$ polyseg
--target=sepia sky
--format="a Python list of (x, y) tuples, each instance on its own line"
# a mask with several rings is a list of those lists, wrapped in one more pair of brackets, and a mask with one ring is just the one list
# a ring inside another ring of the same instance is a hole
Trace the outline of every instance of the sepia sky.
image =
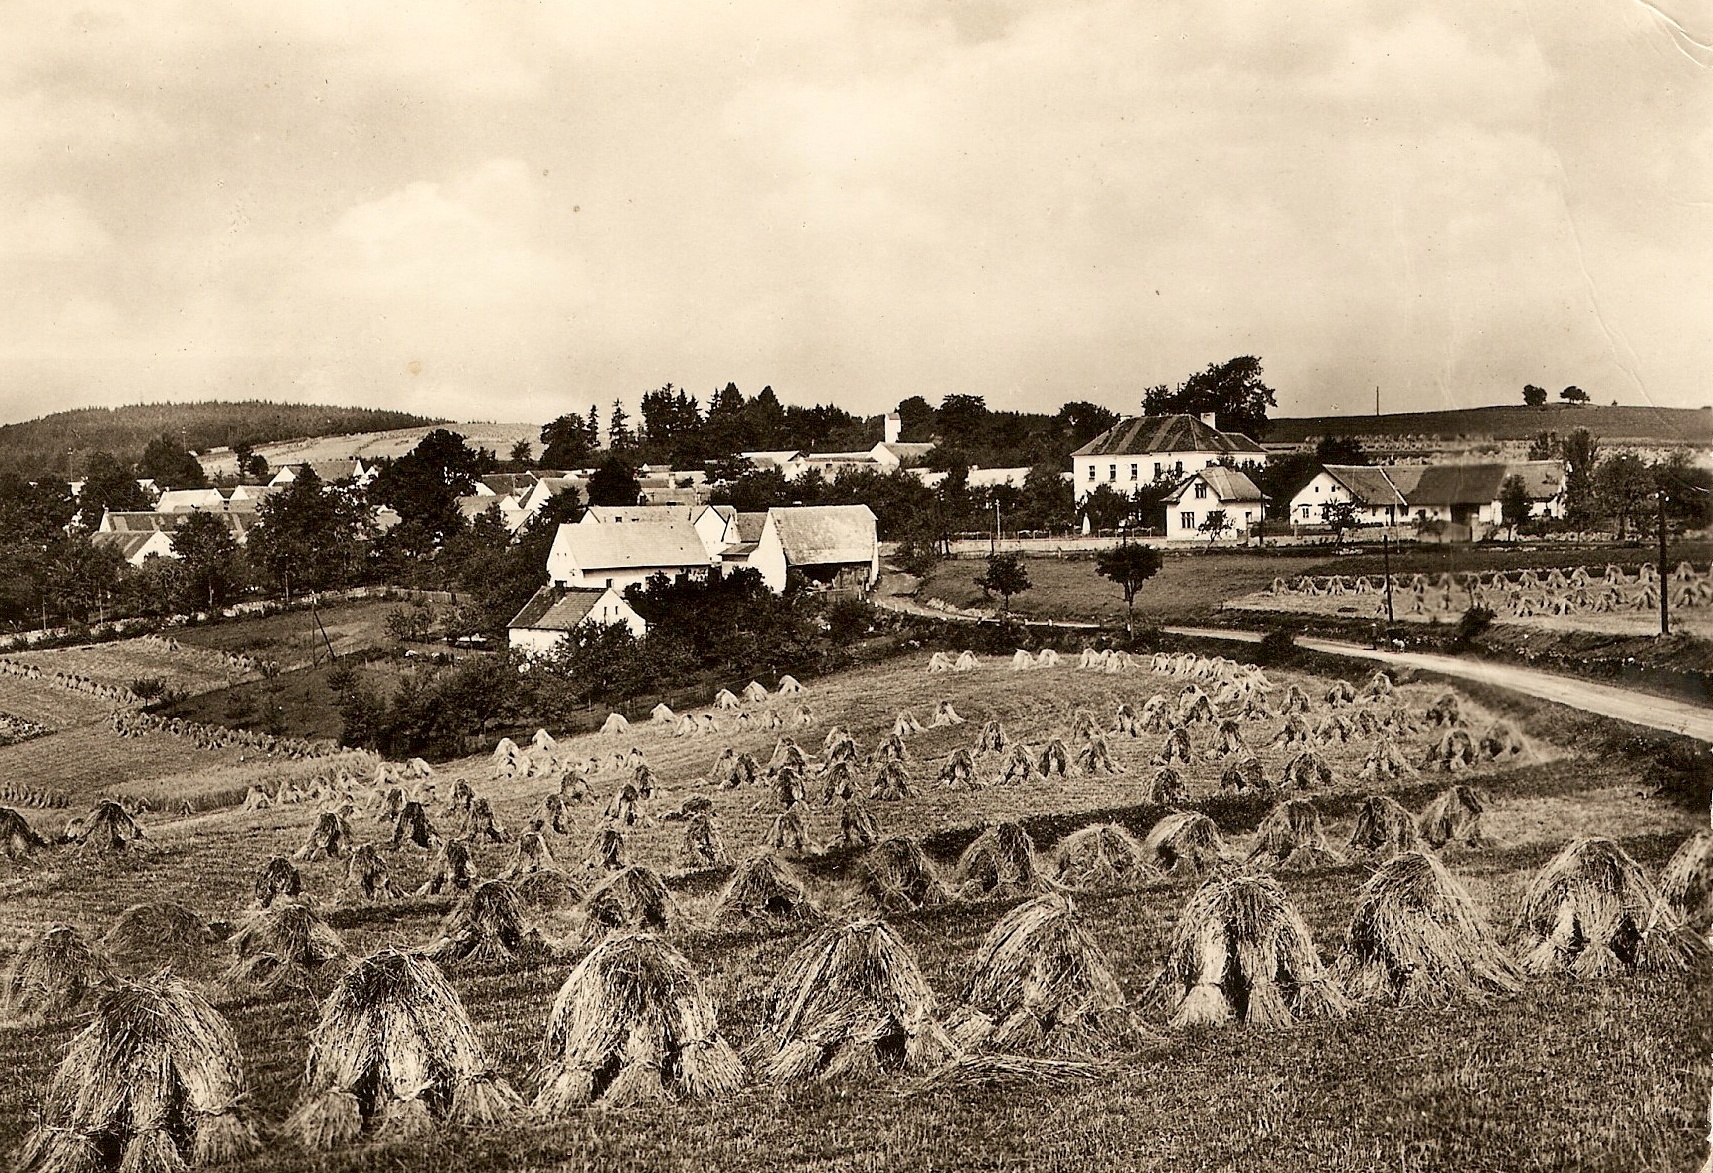
[(1371, 2), (925, 3), (535, 4), (41, 2), (8, 13), (0, 66), (0, 420), (137, 400), (254, 397), (399, 407), (464, 419), (539, 420), (674, 381), (703, 398), (718, 383), (876, 412), (911, 394), (982, 393), (994, 407), (1050, 410), (1075, 397), (1134, 412), (1143, 389), (1236, 354), (1260, 354), (1285, 414), (1371, 409), (1377, 383), (1388, 411), (1518, 401), (1521, 384), (1581, 385), (1597, 400), (1696, 407), (1713, 401), (1713, 18), (1676, 0)]

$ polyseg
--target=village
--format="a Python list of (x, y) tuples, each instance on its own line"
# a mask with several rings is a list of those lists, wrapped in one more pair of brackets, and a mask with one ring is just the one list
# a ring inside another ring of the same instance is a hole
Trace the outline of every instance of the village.
[(1713, 57), (1706, 13), (1644, 5), (874, 3), (161, 5), (88, 0), (9, 11), (0, 67), (0, 1168), (15, 1173), (654, 1173), (1713, 1173), (1713, 301)]

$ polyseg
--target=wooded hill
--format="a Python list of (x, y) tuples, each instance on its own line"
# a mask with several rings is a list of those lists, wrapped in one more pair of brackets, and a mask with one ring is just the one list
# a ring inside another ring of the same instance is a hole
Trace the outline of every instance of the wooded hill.
[(87, 408), (55, 413), (28, 421), (0, 426), (0, 472), (14, 472), (27, 477), (79, 475), (90, 452), (105, 451), (128, 463), (136, 461), (149, 441), (166, 432), (195, 453), (244, 441), (254, 445), (276, 441), (397, 429), (442, 422), (398, 411), (310, 404), (288, 404), (257, 400), (127, 405), (115, 408)]

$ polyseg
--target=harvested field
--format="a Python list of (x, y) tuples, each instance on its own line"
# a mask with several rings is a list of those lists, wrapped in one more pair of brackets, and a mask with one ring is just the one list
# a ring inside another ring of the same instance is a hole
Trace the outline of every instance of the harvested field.
[(157, 678), (173, 690), (198, 693), (226, 687), (229, 683), (251, 675), (219, 652), (171, 638), (144, 637), (74, 647), (12, 653), (7, 658), (22, 664), (33, 666), (47, 673), (60, 672), (72, 674), (117, 687), (128, 687), (138, 679)]
[[(313, 1157), (283, 1147), (244, 1165), (264, 1169), (494, 1169), (559, 1164), (590, 1168), (815, 1169), (995, 1166), (1321, 1170), (1596, 1167), (1662, 1171), (1693, 1166), (1705, 1151), (1705, 1090), (1713, 1072), (1713, 984), (1704, 968), (1687, 975), (1573, 983), (1531, 979), (1517, 998), (1494, 998), (1449, 1015), (1414, 1009), (1359, 1009), (1344, 1021), (1309, 1020), (1282, 1032), (1238, 1027), (1191, 1035), (1170, 1031), (1142, 997), (1158, 975), (1175, 922), (1201, 877), (1156, 878), (1131, 891), (1076, 894), (1075, 902), (1117, 981), (1158, 1035), (1094, 1082), (906, 1092), (910, 1077), (856, 1076), (794, 1092), (789, 1103), (753, 1081), (720, 1102), (651, 1101), (646, 1110), (375, 1141)], [(972, 793), (937, 788), (936, 770), (992, 718), (1036, 752), (1086, 708), (1107, 726), (1120, 699), (1140, 709), (1154, 692), (1176, 699), (1187, 678), (1135, 668), (1111, 675), (1064, 667), (1013, 673), (995, 663), (967, 675), (927, 675), (924, 656), (815, 683), (805, 698), (818, 720), (792, 733), (813, 763), (833, 722), (870, 752), (905, 706), (923, 714), (948, 697), (968, 723), (905, 738), (918, 797), (870, 805), (886, 834), (919, 835), (944, 874), (984, 821), (1017, 818), (1045, 854), (1075, 826), (1115, 821), (1142, 835), (1163, 811), (1140, 802), (1163, 734), (1106, 738), (1124, 773), (991, 786), (997, 754), (977, 759), (989, 787)], [(1335, 765), (1335, 784), (1297, 795), (1316, 804), (1334, 844), (1347, 838), (1366, 793), (1387, 792), (1415, 813), (1455, 779), (1491, 795), (1494, 848), (1448, 849), (1442, 858), (1499, 926), (1509, 924), (1532, 874), (1580, 830), (1565, 824), (1578, 811), (1654, 873), (1704, 815), (1656, 798), (1648, 767), (1617, 756), (1573, 758), (1551, 740), (1556, 722), (1507, 706), (1530, 749), (1520, 763), (1376, 783), (1354, 781), (1367, 741), (1315, 747)], [(728, 741), (767, 765), (778, 732), (689, 737), (639, 726), (626, 735), (563, 738), (562, 759), (640, 748), (660, 782), (636, 826), (624, 828), (628, 854), (666, 874), (680, 915), (664, 935), (687, 959), (717, 1013), (719, 1033), (741, 1050), (759, 1037), (767, 982), (815, 928), (793, 922), (707, 928), (730, 869), (676, 873), (682, 826), (664, 815), (706, 795), (734, 856), (748, 856), (777, 807), (766, 783), (724, 791), (700, 779)], [(144, 816), (150, 848), (134, 856), (46, 850), (31, 864), (0, 864), (0, 947), (9, 950), (54, 919), (74, 922), (98, 939), (121, 909), (141, 901), (182, 900), (206, 919), (232, 921), (251, 901), (255, 869), (304, 843), (316, 810), (287, 806), (170, 820)], [(550, 958), (462, 964), (447, 971), (498, 1074), (529, 1098), (548, 1010), (577, 957), (582, 926), (569, 908), (550, 904), (527, 914), (559, 952)], [(277, 1125), (298, 1102), (313, 1002), (298, 998), (220, 1003), (242, 1046), (258, 1119)], [(342, 892), (343, 860), (299, 863), (307, 889), (354, 955), (432, 940), (453, 896), (362, 902)], [(956, 902), (888, 918), (943, 1008), (956, 1004), (982, 941), (1015, 900)], [(21, 1140), (35, 1096), (74, 1026), (0, 1027), (0, 1147)], [(1353, 864), (1276, 876), (1329, 962), (1339, 951), (1371, 865)], [(1234, 855), (1244, 854), (1274, 798), (1217, 792), (1220, 763), (1204, 760), (1217, 727), (1194, 726), (1186, 805), (1216, 819)], [(486, 753), (437, 770), (433, 820), (450, 827), (453, 782), (467, 778), (513, 837), (558, 776), (497, 780)], [(560, 865), (591, 886), (578, 863), (620, 771), (597, 775), (593, 799), (566, 807), (570, 834), (549, 836)], [(836, 908), (855, 854), (844, 849), (798, 862), (812, 896)], [(398, 889), (409, 892), (429, 874), (432, 852), (382, 846)], [(1312, 697), (1311, 725), (1325, 715), (1330, 679), (1271, 672)], [(514, 843), (476, 845), (475, 874), (489, 879), (513, 860)], [(390, 842), (391, 826), (361, 807), (349, 816), (356, 842)], [(1261, 746), (1283, 719), (1244, 723), (1274, 780), (1286, 752)], [(838, 818), (809, 786), (809, 837), (825, 838)], [(1445, 690), (1405, 680), (1396, 691), (1418, 716)], [(1458, 706), (1477, 735), (1490, 711), (1467, 694)], [(1426, 728), (1398, 739), (1413, 757), (1431, 736)]]

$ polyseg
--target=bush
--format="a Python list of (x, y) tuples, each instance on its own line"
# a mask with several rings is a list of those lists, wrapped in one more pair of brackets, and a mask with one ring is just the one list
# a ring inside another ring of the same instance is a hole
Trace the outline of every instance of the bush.
[(166, 692), (166, 678), (155, 676), (133, 679), (129, 685), (130, 691), (138, 697), (146, 701), (151, 701), (161, 698)]
[(1286, 662), (1294, 655), (1295, 649), (1294, 632), (1287, 628), (1277, 627), (1265, 633), (1258, 646), (1256, 657), (1258, 663), (1262, 665), (1276, 665)]
[(910, 539), (901, 544), (892, 560), (895, 565), (905, 573), (919, 579), (926, 579), (933, 571), (941, 559), (939, 554), (932, 543), (918, 539)]
[(1459, 644), (1467, 645), (1486, 632), (1495, 618), (1494, 611), (1477, 605), (1471, 607), (1464, 612), (1458, 623), (1456, 637)]

